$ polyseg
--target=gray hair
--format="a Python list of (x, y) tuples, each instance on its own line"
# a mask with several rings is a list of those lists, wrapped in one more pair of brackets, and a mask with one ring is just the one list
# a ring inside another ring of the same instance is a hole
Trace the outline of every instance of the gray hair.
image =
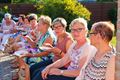
[(79, 18), (81, 17), (75, 19), (71, 22), (70, 27), (71, 28), (75, 23), (79, 22), (78, 23), (82, 24), (85, 28), (87, 30), (88, 30), (87, 23), (87, 21), (83, 18)]
[(4, 18), (8, 18), (11, 19), (11, 14), (9, 13), (5, 13)]
[(63, 26), (64, 27), (66, 28), (67, 27), (67, 23), (65, 19), (60, 17), (55, 19), (54, 18), (52, 25), (53, 27), (56, 22), (60, 22)]
[(41, 20), (45, 23), (49, 25), (50, 26), (51, 26), (51, 22), (52, 22), (51, 18), (49, 16), (41, 15), (38, 20), (38, 22)]

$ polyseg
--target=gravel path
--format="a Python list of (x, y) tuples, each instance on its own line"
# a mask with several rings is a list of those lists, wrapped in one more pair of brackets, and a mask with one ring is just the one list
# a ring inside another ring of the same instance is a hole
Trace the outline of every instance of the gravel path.
[(14, 75), (16, 70), (11, 68), (11, 66), (10, 62), (13, 58), (14, 60), (14, 57), (9, 55), (6, 55), (1, 52), (0, 53), (0, 80), (12, 80), (12, 75)]

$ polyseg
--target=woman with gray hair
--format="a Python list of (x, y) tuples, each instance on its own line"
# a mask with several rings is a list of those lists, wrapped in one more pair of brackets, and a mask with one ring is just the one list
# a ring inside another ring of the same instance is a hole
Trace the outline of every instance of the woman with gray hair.
[(11, 19), (11, 14), (7, 13), (5, 13), (4, 18), (1, 25), (3, 32), (3, 36), (0, 37), (2, 37), (2, 41), (0, 46), (0, 50), (4, 51), (4, 46), (3, 45), (7, 44), (8, 38), (13, 34), (15, 29), (17, 29), (15, 27), (16, 23)]
[[(87, 60), (89, 55), (94, 54), (93, 51), (95, 52), (96, 50), (96, 48), (91, 45), (87, 41), (86, 35), (88, 31), (87, 28), (87, 21), (85, 19), (81, 18), (77, 18), (73, 20), (70, 25), (71, 33), (75, 41), (73, 42), (64, 56), (64, 57), (49, 65), (42, 71), (37, 73), (33, 79), (31, 80), (45, 80), (43, 79), (48, 80), (73, 80), (78, 76), (81, 69)], [(61, 69), (61, 67), (62, 67), (68, 63), (70, 63), (70, 65), (66, 68), (68, 69)]]

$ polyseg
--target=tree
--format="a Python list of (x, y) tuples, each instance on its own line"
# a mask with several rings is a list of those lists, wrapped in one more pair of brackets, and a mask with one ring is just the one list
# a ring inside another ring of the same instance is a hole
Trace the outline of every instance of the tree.
[(117, 24), (117, 46), (116, 47), (117, 51), (115, 65), (115, 80), (120, 80), (120, 0), (118, 0), (118, 11)]
[(11, 0), (12, 3), (32, 3), (32, 4), (37, 2), (37, 0)]
[(6, 5), (2, 8), (0, 8), (0, 24), (3, 18), (5, 13), (10, 12), (10, 11), (7, 5)]
[(73, 19), (78, 17), (82, 17), (88, 20), (90, 20), (90, 17), (91, 13), (82, 5), (76, 0), (40, 0), (39, 3), (36, 4), (36, 8), (37, 8), (39, 14), (42, 15), (40, 14), (48, 15), (53, 19), (55, 19), (57, 17), (62, 17), (66, 19), (68, 23), (69, 24)]

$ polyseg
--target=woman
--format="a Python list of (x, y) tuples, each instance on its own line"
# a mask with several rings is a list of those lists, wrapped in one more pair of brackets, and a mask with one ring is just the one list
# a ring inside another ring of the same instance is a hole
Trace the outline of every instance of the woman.
[[(29, 65), (31, 66), (35, 64), (36, 63), (40, 62), (41, 61), (41, 57), (33, 57), (28, 55), (38, 55), (38, 53), (42, 52), (39, 50), (39, 46), (40, 47), (45, 44), (48, 43), (51, 45), (53, 45), (54, 39), (53, 35), (51, 35), (50, 31), (49, 33), (49, 28), (51, 24), (51, 18), (47, 16), (41, 16), (38, 21), (38, 23), (36, 27), (36, 31), (35, 29), (33, 33), (35, 38), (34, 40), (32, 39), (29, 38), (31, 37), (27, 37), (30, 35), (24, 36), (23, 36), (25, 40), (29, 42), (25, 45), (22, 47), (26, 46), (28, 48), (27, 49), (28, 52), (25, 51), (24, 53), (22, 49), (22, 52), (20, 48), (20, 50), (22, 53), (19, 52), (19, 51), (14, 54), (19, 54), (19, 53), (23, 55), (21, 56), (27, 57), (27, 60), (26, 60)], [(20, 59), (19, 57), (20, 69), (24, 69), (25, 67), (25, 71), (30, 69), (27, 67), (26, 69), (25, 65), (26, 65), (21, 57)], [(26, 45), (29, 44), (30, 46), (29, 47), (27, 46)], [(42, 57), (46, 59), (47, 58), (49, 57)], [(26, 73), (26, 75), (29, 75), (29, 73)], [(26, 51), (26, 48), (25, 49)]]
[[(87, 21), (85, 19), (81, 18), (76, 18), (78, 19), (74, 19), (71, 23), (70, 25), (71, 29), (71, 33), (75, 41), (76, 42), (73, 42), (68, 50), (66, 55), (64, 55), (64, 57), (58, 60), (52, 64), (48, 65), (42, 72), (41, 70), (34, 76), (35, 77), (31, 79), (34, 80), (45, 80), (43, 79), (50, 80), (74, 80), (76, 77), (77, 76), (79, 75), (79, 72), (86, 61), (89, 54), (90, 55), (95, 53), (92, 53), (93, 50), (96, 51), (95, 47), (91, 46), (87, 41), (86, 35), (88, 30), (87, 27)], [(59, 69), (62, 67), (67, 64), (70, 63), (70, 65), (66, 68), (68, 69), (63, 68), (65, 69)], [(63, 54), (63, 53), (64, 52), (60, 53)]]
[(2, 41), (0, 46), (0, 50), (4, 51), (4, 46), (3, 45), (7, 44), (7, 41), (10, 36), (15, 32), (13, 31), (17, 29), (15, 27), (16, 23), (11, 19), (11, 14), (7, 13), (4, 15), (4, 20), (3, 20), (1, 25), (3, 32), (3, 36), (0, 37), (2, 37)]
[[(31, 77), (33, 77), (33, 73), (36, 73), (33, 71), (35, 71), (41, 67), (45, 67), (50, 64), (63, 57), (64, 55), (64, 53), (66, 53), (69, 47), (73, 40), (72, 39), (70, 35), (70, 33), (69, 35), (66, 31), (67, 23), (65, 19), (63, 18), (58, 18), (54, 19), (52, 26), (53, 29), (57, 37), (57, 41), (54, 48), (52, 46), (51, 49), (48, 50), (40, 53), (39, 54), (35, 54), (34, 57), (36, 57), (41, 56), (39, 57), (45, 56), (51, 53), (51, 51), (54, 55), (55, 56), (51, 59), (43, 61), (32, 66), (31, 67), (30, 69)], [(30, 54), (29, 55), (27, 54), (27, 56), (34, 56)], [(49, 47), (52, 45), (44, 45)], [(65, 52), (61, 54), (60, 54), (62, 50), (62, 52)]]
[(23, 28), (25, 16), (26, 15), (20, 14), (18, 18), (18, 22), (16, 24), (17, 27), (20, 28), (18, 27)]
[[(95, 46), (97, 49), (96, 55), (92, 58), (83, 71), (83, 73), (79, 74), (82, 76), (80, 76), (75, 80), (115, 80), (114, 76), (115, 74), (115, 53), (116, 53), (112, 46), (111, 47), (110, 42), (113, 36), (114, 30), (114, 25), (112, 23), (108, 22), (104, 22), (100, 21), (102, 22), (98, 22), (92, 25), (92, 28), (90, 34), (90, 38), (91, 44)], [(85, 75), (82, 75), (83, 74)]]

